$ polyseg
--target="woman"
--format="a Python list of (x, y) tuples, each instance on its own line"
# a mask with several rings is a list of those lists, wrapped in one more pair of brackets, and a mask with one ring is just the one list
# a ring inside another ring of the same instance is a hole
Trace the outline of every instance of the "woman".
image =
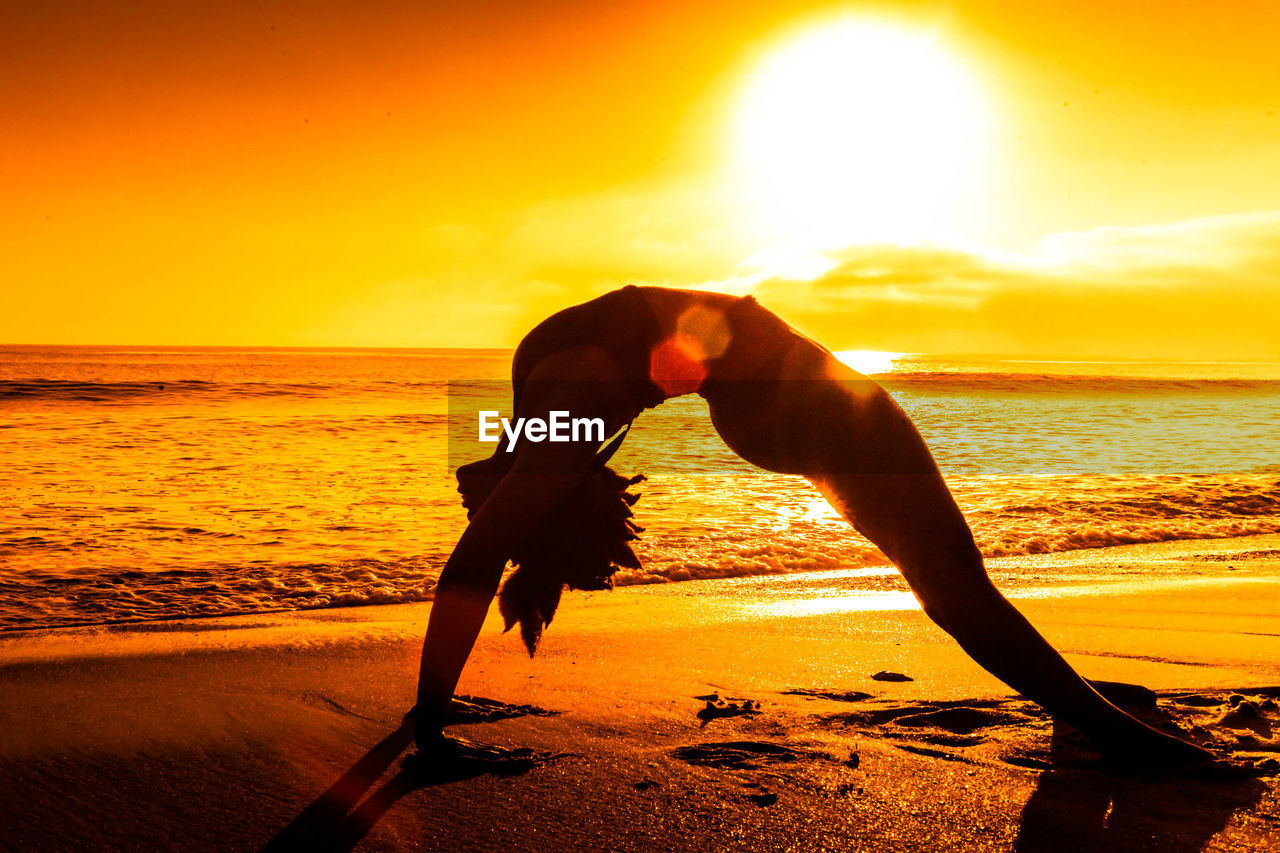
[[(706, 399), (714, 426), (728, 446), (747, 461), (767, 470), (808, 477), (849, 522), (894, 561), (929, 616), (989, 672), (1087, 735), (1111, 762), (1158, 767), (1212, 759), (1206, 751), (1148, 727), (1112, 704), (1081, 678), (991, 584), (972, 535), (921, 436), (887, 392), (749, 298), (665, 288), (628, 286), (551, 316), (527, 334), (512, 361), (515, 416), (547, 418), (553, 410), (603, 420), (607, 436), (626, 426), (642, 411), (680, 394), (697, 393)], [(425, 640), (418, 693), (416, 739), (425, 754), (450, 748), (441, 731), (446, 709), (509, 559), (518, 566), (501, 593), (500, 606), (508, 628), (518, 621), (531, 653), (564, 588), (607, 588), (617, 567), (638, 565), (631, 551), (630, 483), (602, 465), (618, 443), (600, 455), (595, 442), (517, 442), (512, 449), (502, 444), (490, 459), (458, 469), (459, 488), (471, 520), (441, 574)]]

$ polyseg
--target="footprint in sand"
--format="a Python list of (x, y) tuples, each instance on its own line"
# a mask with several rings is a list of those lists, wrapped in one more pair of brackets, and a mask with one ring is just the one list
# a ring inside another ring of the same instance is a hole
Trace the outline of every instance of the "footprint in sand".
[(829, 715), (819, 718), (821, 722), (842, 727), (863, 729), (866, 735), (893, 739), (897, 748), (916, 754), (953, 761), (972, 761), (964, 754), (936, 748), (964, 748), (976, 746), (988, 740), (992, 729), (1025, 726), (1035, 723), (1042, 712), (1025, 708), (1026, 703), (1020, 700), (976, 699), (925, 703), (886, 704), (883, 700), (857, 711)]
[(703, 728), (713, 720), (727, 717), (746, 716), (755, 716), (761, 714), (762, 710), (759, 702), (748, 699), (731, 698), (723, 699), (717, 694), (694, 697), (705, 702), (705, 707), (697, 712), (697, 717), (701, 720)]
[(971, 734), (993, 726), (1014, 725), (1028, 722), (1030, 718), (1025, 715), (1004, 711), (961, 706), (941, 709), (922, 713), (900, 716), (893, 720), (894, 725), (912, 728), (935, 728), (954, 734)]
[[(762, 807), (770, 806), (778, 801), (778, 796), (759, 781), (759, 777), (769, 777), (774, 784), (791, 785), (842, 797), (856, 786), (844, 783), (831, 790), (831, 769), (822, 770), (816, 776), (808, 776), (802, 771), (803, 765), (819, 762), (841, 766), (850, 770), (858, 768), (859, 756), (853, 751), (847, 760), (841, 761), (825, 751), (762, 741), (732, 741), (726, 742), (693, 744), (676, 748), (672, 753), (673, 757), (693, 765), (729, 771), (739, 785), (755, 792), (743, 795), (746, 800)], [(787, 765), (786, 771), (774, 770), (779, 765)]]
[(725, 742), (710, 742), (677, 747), (671, 754), (676, 758), (689, 764), (727, 769), (757, 770), (763, 765), (786, 764), (816, 761), (832, 762), (851, 768), (858, 768), (860, 756), (854, 751), (843, 761), (825, 751), (764, 741), (730, 741)]
[(454, 696), (449, 711), (447, 724), (461, 724), (491, 722), (499, 720), (529, 716), (555, 716), (559, 712), (528, 705), (509, 704), (496, 700), (466, 695)]
[(1272, 724), (1262, 709), (1263, 703), (1242, 699), (1237, 702), (1216, 721), (1217, 726), (1240, 730), (1252, 731), (1259, 739), (1271, 739), (1274, 731)]
[(907, 719), (906, 725), (917, 727), (931, 725), (957, 732), (970, 732), (982, 728), (1014, 721), (1003, 719), (1009, 715), (1016, 717), (1018, 722), (1035, 715), (1013, 710), (992, 710), (1013, 704), (1002, 700), (961, 700), (953, 701), (926, 702), (870, 707), (865, 710), (829, 716), (827, 720), (849, 724), (868, 724), (878, 726)]
[(764, 765), (783, 763), (793, 763), (806, 760), (833, 760), (827, 753), (759, 741), (732, 741), (728, 742), (693, 744), (676, 748), (672, 753), (674, 757), (687, 763), (724, 769), (755, 770)]
[(783, 695), (796, 695), (814, 699), (825, 699), (840, 702), (859, 702), (873, 698), (873, 694), (857, 691), (832, 691), (802, 688), (795, 688), (783, 691)]
[(899, 749), (951, 760), (968, 760), (959, 754), (930, 748), (939, 746), (964, 748), (978, 745), (988, 739), (988, 729), (1023, 725), (1031, 722), (1032, 718), (1013, 711), (956, 704), (951, 706), (910, 714), (896, 716), (892, 721), (893, 728), (886, 732), (889, 736), (909, 741), (898, 745)]

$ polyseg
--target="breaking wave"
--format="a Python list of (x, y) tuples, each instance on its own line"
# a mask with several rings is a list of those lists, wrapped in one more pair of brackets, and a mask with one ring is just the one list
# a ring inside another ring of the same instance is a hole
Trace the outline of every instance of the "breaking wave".
[[(460, 376), (501, 376), (509, 371), (510, 351), (343, 351), (6, 348), (0, 359), (0, 630), (429, 600), (441, 568), (464, 525), (447, 449), (456, 431), (444, 391)], [(1280, 533), (1280, 450), (1274, 425), (1280, 414), (1280, 380), (1260, 368), (1214, 367), (1210, 378), (1185, 378), (1148, 365), (1141, 376), (1016, 374), (1017, 365), (990, 362), (879, 377), (924, 434), (986, 556), (1007, 557), (1142, 543)], [(714, 433), (701, 401), (689, 396), (644, 414), (613, 463), (620, 471), (650, 475), (636, 513), (646, 532), (637, 549), (644, 567), (616, 577), (624, 585), (852, 569), (869, 590), (900, 583), (883, 555), (831, 510), (806, 481), (759, 472), (734, 457)], [(1001, 582), (1038, 583), (1043, 569), (1021, 571), (1013, 559)], [(467, 433), (463, 457), (486, 455)], [(486, 386), (462, 384), (462, 396)]]
[[(21, 628), (429, 601), (449, 546), (443, 539), (429, 553), (392, 559), (361, 558), (328, 562), (290, 561), (203, 565), (195, 568), (92, 572), (68, 576), (45, 570), (0, 582), (0, 628)], [(1141, 543), (1234, 537), (1280, 532), (1280, 479), (1272, 475), (1213, 477), (1166, 475), (1146, 478), (1088, 477), (1030, 479), (1015, 483), (976, 482), (957, 485), (956, 492), (985, 557), (1002, 557)], [(806, 510), (784, 519), (740, 512), (729, 519), (703, 497), (695, 509), (669, 504), (639, 511), (649, 530), (637, 547), (643, 568), (620, 572), (615, 579), (619, 586), (889, 566), (886, 558), (811, 492), (804, 482), (784, 477), (771, 485), (781, 504)], [(166, 531), (199, 553), (218, 547), (215, 542), (235, 535), (197, 528)], [(0, 557), (56, 548), (54, 537), (0, 537)], [(888, 569), (859, 577), (854, 583), (867, 589), (902, 588), (894, 572)], [(1016, 568), (1003, 570), (1007, 580), (1044, 581), (1020, 576)]]

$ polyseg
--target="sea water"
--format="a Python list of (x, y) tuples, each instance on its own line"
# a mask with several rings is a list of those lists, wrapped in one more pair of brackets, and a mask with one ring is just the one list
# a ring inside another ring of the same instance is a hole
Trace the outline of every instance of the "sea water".
[[(8, 347), (0, 349), (0, 630), (425, 600), (465, 522), (450, 467), (466, 449), (446, 453), (450, 387), (508, 374), (511, 351), (108, 347)], [(885, 359), (876, 377), (917, 422), (987, 556), (1024, 555), (1143, 542), (1232, 537), (1280, 530), (1280, 364), (1050, 362), (904, 355)], [(700, 398), (685, 396), (641, 415), (612, 464), (620, 473), (646, 473), (636, 518), (647, 529), (637, 548), (644, 568), (618, 575), (623, 584), (851, 569), (871, 588), (893, 577), (884, 557), (834, 512), (805, 480), (760, 472), (735, 457), (716, 436)], [(1002, 585), (1042, 581), (1006, 569)], [(493, 452), (477, 441), (475, 459)]]

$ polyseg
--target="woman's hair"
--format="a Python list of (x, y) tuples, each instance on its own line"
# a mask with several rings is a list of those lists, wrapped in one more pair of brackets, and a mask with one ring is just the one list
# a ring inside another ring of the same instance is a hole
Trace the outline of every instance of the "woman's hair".
[[(627, 490), (645, 479), (642, 474), (627, 478), (600, 464), (592, 469), (575, 491), (554, 508), (538, 526), (511, 550), (509, 558), (516, 568), (501, 588), (498, 604), (507, 631), (519, 623), (524, 644), (533, 657), (543, 630), (552, 621), (564, 588), (583, 590), (613, 589), (613, 576), (619, 568), (640, 568), (640, 563), (630, 544), (643, 530), (634, 522), (632, 508), (640, 496)], [(459, 490), (473, 514), (490, 494), (500, 477), (484, 477), (467, 484), (460, 476)]]

